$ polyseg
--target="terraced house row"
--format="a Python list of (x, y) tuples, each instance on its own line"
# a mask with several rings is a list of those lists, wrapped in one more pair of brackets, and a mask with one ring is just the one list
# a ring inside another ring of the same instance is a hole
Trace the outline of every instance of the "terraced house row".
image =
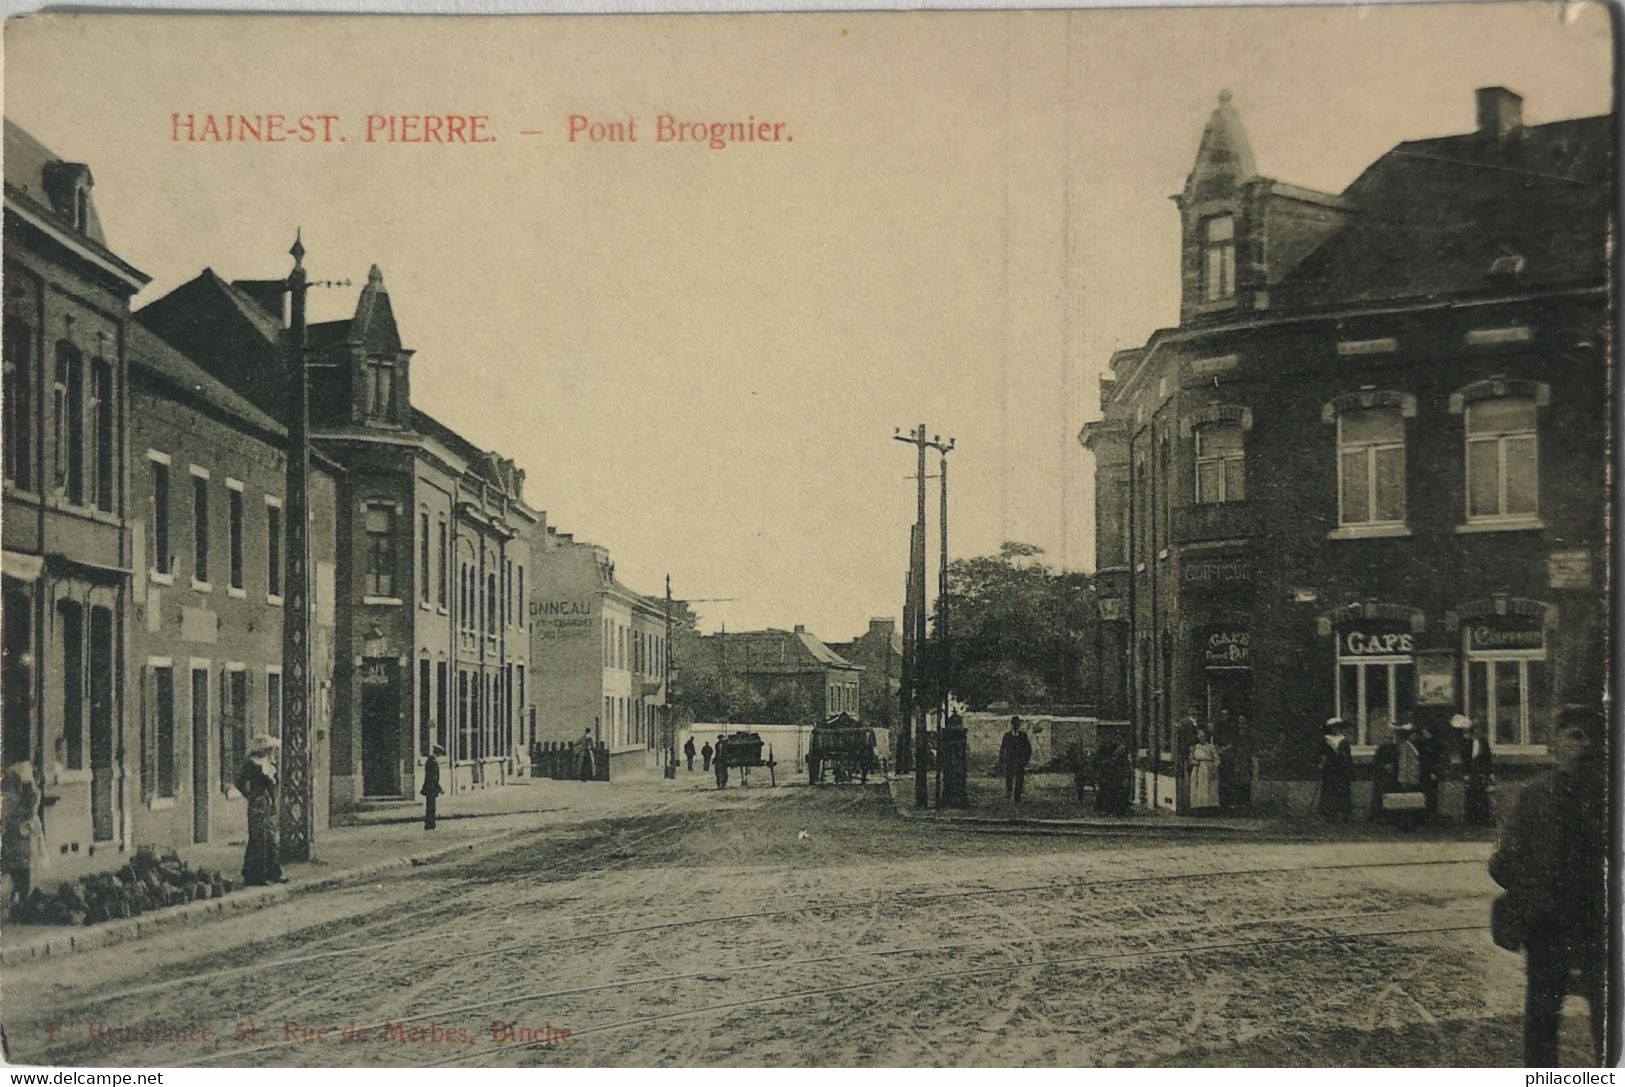
[[(30, 761), (44, 782), (46, 840), (55, 875), (115, 865), (135, 845), (179, 846), (242, 836), (247, 812), (232, 783), (252, 734), (282, 730), (289, 363), (286, 281), (229, 279), (209, 269), (135, 310), (132, 301), (150, 279), (111, 248), (96, 210), (90, 167), (61, 159), (11, 122), (5, 123), (4, 318), (4, 761)], [(348, 318), (310, 325), (312, 690), (310, 749), (316, 827), (363, 798), (415, 798), (427, 754), (442, 747), (442, 784), (454, 791), (491, 786), (528, 770), (527, 747), (540, 735), (579, 736), (583, 721), (538, 719), (530, 605), (546, 553), (572, 554), (573, 544), (524, 499), (524, 470), (438, 421), (411, 401), (413, 352), (403, 344), (382, 271), (372, 268)], [(637, 693), (636, 748), (649, 750), (664, 691), (645, 683)]]

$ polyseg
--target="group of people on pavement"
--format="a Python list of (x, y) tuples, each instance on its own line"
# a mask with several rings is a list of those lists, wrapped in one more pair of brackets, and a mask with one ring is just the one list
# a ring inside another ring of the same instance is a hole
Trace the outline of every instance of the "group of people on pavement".
[[(1449, 736), (1439, 735), (1430, 727), (1417, 727), (1406, 718), (1394, 725), (1392, 736), (1376, 746), (1372, 758), (1372, 786), (1368, 812), (1370, 822), (1387, 822), (1409, 830), (1438, 815), (1441, 786), (1453, 762), (1459, 766), (1465, 793), (1463, 817), (1468, 825), (1487, 826), (1494, 823), (1491, 795), (1494, 761), (1485, 726), (1458, 713), (1450, 719)], [(1354, 770), (1350, 724), (1334, 716), (1325, 722), (1317, 758), (1320, 776), (1316, 808), (1322, 817), (1336, 820), (1349, 818), (1353, 812), (1352, 789)]]

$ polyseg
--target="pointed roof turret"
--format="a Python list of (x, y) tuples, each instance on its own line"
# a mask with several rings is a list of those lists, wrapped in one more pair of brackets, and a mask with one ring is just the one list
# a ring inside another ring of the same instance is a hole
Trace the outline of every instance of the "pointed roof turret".
[(1203, 132), (1195, 163), (1188, 177), (1183, 195), (1185, 201), (1201, 200), (1227, 193), (1257, 174), (1256, 163), (1244, 128), (1238, 113), (1231, 103), (1232, 97), (1228, 90), (1222, 90), (1218, 97), (1218, 106), (1212, 113)]

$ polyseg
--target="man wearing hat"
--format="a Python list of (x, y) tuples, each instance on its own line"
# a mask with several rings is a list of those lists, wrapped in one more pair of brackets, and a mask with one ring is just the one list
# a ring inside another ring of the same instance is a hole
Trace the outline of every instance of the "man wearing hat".
[(1606, 717), (1591, 707), (1567, 706), (1560, 715), (1550, 747), (1557, 766), (1524, 787), (1489, 864), (1489, 875), (1507, 891), (1497, 899), (1491, 914), (1492, 935), (1499, 947), (1526, 952), (1524, 1065), (1533, 1069), (1558, 1064), (1558, 1024), (1563, 997), (1572, 991), (1588, 1000), (1595, 1063), (1604, 1061), (1605, 989), (1607, 971), (1608, 902), (1605, 863), (1609, 847)]
[(1030, 740), (1022, 730), (1022, 719), (1018, 716), (1012, 716), (1009, 730), (1001, 739), (999, 762), (1005, 776), (1007, 798), (1019, 805), (1023, 790), (1025, 770), (1031, 758), (1032, 749)]
[(425, 760), (422, 786), (419, 793), (425, 798), (424, 830), (432, 830), (436, 828), (436, 818), (437, 798), (443, 791), (440, 782), (440, 768), (437, 757), (445, 754), (445, 749), (436, 743), (431, 749)]
[(1321, 816), (1328, 819), (1347, 820), (1352, 811), (1351, 787), (1353, 772), (1352, 750), (1345, 734), (1346, 726), (1341, 718), (1333, 717), (1327, 720), (1321, 729), (1323, 741), (1319, 750), (1320, 784), (1318, 810)]
[(1494, 825), (1493, 811), (1489, 792), (1493, 771), (1493, 756), (1484, 726), (1481, 722), (1476, 724), (1464, 715), (1456, 713), (1449, 722), (1458, 742), (1465, 784), (1464, 819), (1467, 824), (1478, 826)]

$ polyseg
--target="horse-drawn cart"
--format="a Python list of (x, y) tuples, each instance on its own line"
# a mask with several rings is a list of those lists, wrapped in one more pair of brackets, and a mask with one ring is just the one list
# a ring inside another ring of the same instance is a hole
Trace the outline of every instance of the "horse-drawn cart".
[(874, 731), (864, 726), (849, 714), (843, 712), (814, 727), (807, 762), (809, 785), (828, 780), (838, 783), (848, 783), (854, 780), (866, 785), (868, 772), (879, 768)]
[(763, 741), (758, 733), (735, 733), (719, 737), (713, 762), (718, 788), (727, 786), (731, 770), (739, 770), (741, 783), (748, 788), (748, 772), (751, 768), (766, 767), (770, 773), (770, 783), (776, 787), (776, 764), (769, 747), (767, 758), (763, 757)]

